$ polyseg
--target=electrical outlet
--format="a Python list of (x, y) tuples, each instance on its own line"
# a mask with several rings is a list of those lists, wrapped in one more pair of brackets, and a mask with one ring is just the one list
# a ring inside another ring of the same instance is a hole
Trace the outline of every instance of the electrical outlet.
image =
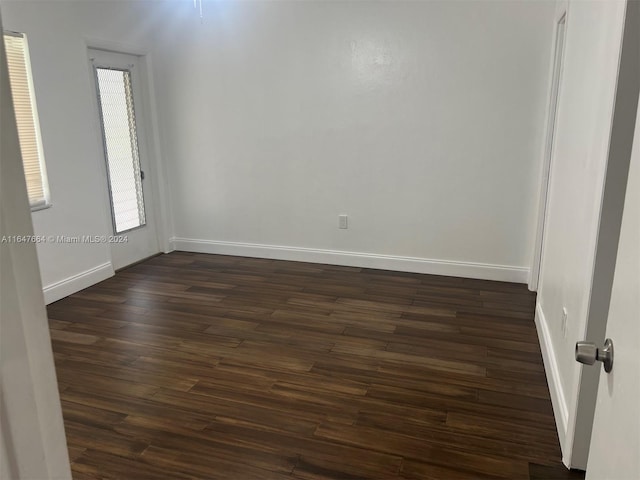
[(568, 313), (566, 307), (563, 307), (562, 312), (561, 328), (564, 339), (565, 338), (567, 337), (567, 323)]
[(348, 229), (348, 216), (344, 214), (338, 216), (339, 224), (339, 228), (342, 229)]

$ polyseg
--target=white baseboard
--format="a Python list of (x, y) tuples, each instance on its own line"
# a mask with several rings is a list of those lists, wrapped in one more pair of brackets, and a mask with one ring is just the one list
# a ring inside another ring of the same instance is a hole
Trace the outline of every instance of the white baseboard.
[(408, 257), (296, 247), (241, 243), (182, 238), (171, 238), (170, 243), (174, 250), (193, 252), (263, 258), (328, 264), (408, 272), (502, 281), (522, 283), (527, 283), (529, 273), (528, 268), (509, 266)]
[(114, 270), (110, 261), (85, 271), (46, 286), (43, 289), (45, 301), (47, 305), (79, 291), (104, 280), (114, 275)]
[(564, 449), (568, 426), (568, 407), (563, 388), (556, 356), (553, 346), (547, 322), (541, 306), (537, 302), (535, 313), (535, 322), (541, 349), (547, 381), (550, 393), (555, 420), (561, 448)]

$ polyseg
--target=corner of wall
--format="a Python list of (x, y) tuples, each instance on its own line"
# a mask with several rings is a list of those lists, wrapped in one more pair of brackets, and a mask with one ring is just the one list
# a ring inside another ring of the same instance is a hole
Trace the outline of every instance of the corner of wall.
[(48, 285), (43, 288), (45, 302), (47, 305), (102, 281), (113, 276), (115, 272), (111, 262), (107, 262), (85, 271)]
[(165, 253), (169, 253), (175, 251), (176, 249), (175, 242), (176, 244), (176, 237), (170, 237), (168, 240), (167, 248), (165, 252)]

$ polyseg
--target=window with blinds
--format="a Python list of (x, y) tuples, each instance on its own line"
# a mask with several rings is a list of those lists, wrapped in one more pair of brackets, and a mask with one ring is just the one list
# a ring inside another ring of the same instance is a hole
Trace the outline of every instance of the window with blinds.
[(22, 33), (4, 32), (4, 38), (10, 83), (15, 112), (18, 134), (26, 181), (29, 200), (32, 210), (44, 208), (49, 205), (49, 195), (36, 105), (26, 38)]
[(146, 225), (146, 220), (142, 183), (143, 177), (140, 161), (134, 103), (131, 71), (126, 69), (95, 67), (96, 73), (100, 114), (102, 127), (114, 231), (118, 234)]

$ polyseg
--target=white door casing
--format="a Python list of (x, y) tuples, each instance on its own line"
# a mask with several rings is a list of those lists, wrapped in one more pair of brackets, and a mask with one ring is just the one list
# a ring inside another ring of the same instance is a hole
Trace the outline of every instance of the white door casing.
[(0, 51), (0, 236), (5, 238), (0, 245), (0, 478), (17, 479), (71, 479), (70, 468), (48, 324), (36, 251), (35, 243), (27, 241), (17, 243), (6, 239), (17, 236), (24, 238), (33, 237), (33, 229), (7, 71), (4, 45), (2, 41)]
[(537, 291), (538, 287), (542, 259), (543, 241), (549, 191), (549, 185), (553, 155), (554, 138), (556, 127), (556, 120), (558, 112), (558, 99), (560, 91), (565, 45), (568, 6), (566, 0), (557, 2), (555, 15), (554, 48), (552, 58), (550, 94), (547, 110), (545, 147), (541, 174), (537, 224), (532, 263), (529, 276), (528, 286), (531, 291)]

